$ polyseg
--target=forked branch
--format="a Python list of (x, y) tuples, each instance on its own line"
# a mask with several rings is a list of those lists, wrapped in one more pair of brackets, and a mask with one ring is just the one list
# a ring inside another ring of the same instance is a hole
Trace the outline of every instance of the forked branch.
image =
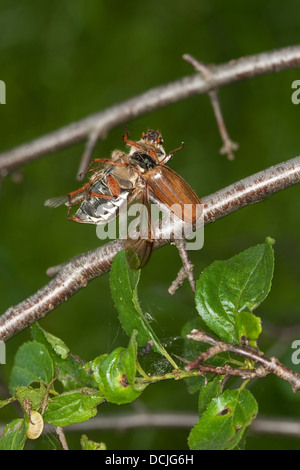
[[(238, 369), (230, 369), (228, 375), (234, 375), (246, 378), (258, 378), (263, 377), (270, 373), (274, 374), (290, 383), (294, 392), (298, 392), (300, 389), (300, 375), (280, 363), (276, 357), (268, 358), (261, 352), (250, 347), (246, 346), (235, 345), (217, 340), (204, 332), (199, 330), (193, 330), (187, 337), (196, 341), (203, 342), (213, 346), (203, 353), (198, 358), (191, 362), (185, 368), (188, 370), (198, 369), (200, 372), (203, 366), (203, 362), (214, 356), (223, 352), (231, 352), (259, 364), (259, 368), (242, 370)], [(231, 373), (235, 370), (235, 374)], [(225, 376), (227, 373), (225, 369)]]
[[(223, 146), (220, 150), (220, 154), (227, 154), (227, 158), (230, 160), (234, 160), (234, 155), (233, 151), (238, 149), (238, 144), (232, 141), (228, 134), (222, 112), (219, 100), (217, 88), (208, 92), (211, 102), (221, 137), (223, 142)], [(188, 62), (209, 82), (211, 79), (211, 73), (208, 67), (202, 63), (197, 60), (189, 54), (186, 54), (182, 57)]]
[(286, 69), (300, 66), (300, 45), (288, 47), (241, 58), (221, 65), (206, 67), (210, 75), (210, 80), (206, 79), (198, 73), (188, 76), (176, 81), (152, 89), (140, 95), (100, 112), (91, 115), (79, 121), (73, 123), (13, 149), (0, 154), (0, 178), (19, 166), (53, 152), (60, 150), (83, 140), (88, 139), (80, 171), (84, 168), (91, 152), (98, 138), (104, 138), (111, 129), (154, 110), (198, 94), (206, 93), (232, 83), (264, 74), (276, 72)]

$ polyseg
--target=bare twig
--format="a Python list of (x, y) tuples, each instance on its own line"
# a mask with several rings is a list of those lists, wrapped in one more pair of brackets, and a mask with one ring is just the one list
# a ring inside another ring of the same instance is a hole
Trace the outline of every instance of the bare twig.
[[(222, 113), (218, 95), (218, 91), (215, 89), (208, 92), (215, 116), (221, 137), (223, 142), (223, 146), (220, 150), (220, 154), (227, 154), (228, 160), (234, 160), (234, 156), (233, 151), (238, 149), (238, 144), (232, 141), (229, 136)], [(212, 75), (209, 68), (204, 64), (188, 54), (184, 54), (182, 57), (194, 67), (196, 71), (200, 72), (203, 76), (208, 82), (212, 79)]]
[(99, 135), (98, 129), (94, 129), (90, 134), (87, 141), (86, 145), (80, 164), (77, 176), (77, 178), (80, 182), (83, 179), (85, 170), (87, 169), (91, 156), (92, 153), (97, 143)]
[(55, 428), (62, 448), (62, 450), (69, 450), (65, 435), (62, 427), (58, 426)]
[[(284, 380), (290, 383), (294, 392), (300, 391), (300, 374), (296, 373), (279, 362), (277, 358), (273, 357), (269, 358), (265, 357), (263, 353), (247, 346), (241, 346), (223, 342), (216, 339), (202, 331), (198, 330), (193, 330), (187, 337), (194, 340), (212, 345), (213, 347), (204, 352), (196, 359), (186, 366), (187, 370), (199, 369), (202, 373), (202, 363), (211, 357), (222, 352), (228, 351), (248, 359), (256, 363), (260, 364), (260, 367), (252, 370), (256, 377), (262, 377), (270, 373), (273, 373)], [(242, 370), (240, 376), (243, 376), (244, 370)]]
[(300, 66), (300, 46), (297, 45), (245, 57), (221, 65), (210, 67), (211, 75), (209, 82), (198, 74), (194, 74), (170, 83), (150, 90), (136, 97), (64, 127), (18, 147), (0, 154), (0, 175), (5, 176), (8, 172), (17, 167), (49, 153), (54, 152), (88, 138), (95, 128), (102, 135), (119, 125), (154, 110), (197, 94), (202, 94), (229, 84), (238, 81), (269, 73)]
[(186, 247), (186, 241), (183, 239), (178, 239), (174, 241), (174, 242), (178, 250), (183, 266), (183, 270), (184, 271), (180, 270), (177, 277), (168, 290), (170, 294), (173, 294), (182, 284), (185, 278), (187, 278), (194, 293), (196, 290), (196, 286), (193, 274), (193, 265), (190, 260)]
[(168, 288), (168, 292), (172, 295), (174, 295), (179, 288), (183, 283), (187, 276), (186, 275), (186, 271), (184, 267), (181, 267), (178, 273), (176, 278), (172, 283), (170, 287)]
[(260, 367), (255, 369), (251, 369), (233, 368), (228, 365), (221, 366), (203, 365), (199, 360), (199, 362), (195, 360), (191, 363), (184, 369), (188, 370), (197, 369), (200, 375), (211, 374), (225, 376), (227, 380), (230, 377), (239, 377), (245, 380), (248, 379), (261, 378), (266, 376), (269, 372), (264, 369), (265, 368)]
[[(115, 254), (123, 248), (122, 241), (116, 240), (89, 252), (80, 255), (63, 264), (61, 268), (51, 281), (30, 297), (19, 304), (8, 309), (0, 318), (0, 339), (5, 341), (34, 322), (42, 318), (48, 313), (68, 299), (93, 279), (109, 271)], [(261, 201), (275, 193), (300, 182), (300, 156), (269, 168), (246, 178), (209, 196), (200, 199), (204, 207), (204, 220), (205, 226), (247, 205)], [(169, 232), (169, 227), (164, 227), (161, 231), (161, 239), (155, 240), (155, 249), (171, 242), (163, 231)], [(162, 205), (157, 199), (152, 196), (152, 202), (155, 202), (158, 206)], [(189, 233), (185, 232), (188, 238)]]

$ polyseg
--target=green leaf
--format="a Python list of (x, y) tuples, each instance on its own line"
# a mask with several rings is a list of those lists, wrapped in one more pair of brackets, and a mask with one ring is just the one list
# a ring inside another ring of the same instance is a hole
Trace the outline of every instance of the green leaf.
[(251, 423), (256, 416), (258, 409), (256, 401), (252, 394), (247, 390), (228, 390), (218, 397), (213, 399), (190, 433), (188, 440), (189, 445), (192, 450), (215, 450), (234, 449), (241, 440), (246, 429)]
[(88, 439), (88, 438), (86, 435), (82, 435), (80, 441), (81, 446), (82, 450), (107, 450), (107, 448), (106, 446), (103, 442), (99, 443), (96, 442)]
[[(63, 359), (67, 358), (70, 352), (70, 351), (66, 344), (59, 338), (42, 329), (37, 323), (31, 328), (36, 331), (36, 336), (38, 333), (37, 334), (38, 328), (43, 334), (45, 339), (52, 347), (55, 353)], [(43, 338), (40, 335), (41, 339)]]
[(45, 346), (53, 361), (55, 369), (58, 370), (58, 376), (57, 380), (63, 384), (65, 390), (71, 390), (84, 387), (97, 388), (97, 385), (89, 371), (85, 369), (83, 361), (71, 354), (69, 349), (62, 340), (47, 332), (38, 325), (38, 323), (34, 323), (31, 328), (33, 338)]
[(28, 426), (24, 419), (15, 419), (10, 423), (5, 426), (3, 433), (3, 435), (0, 440), (0, 450), (22, 450), (26, 441), (26, 434)]
[(199, 416), (201, 416), (207, 408), (208, 404), (215, 398), (220, 395), (221, 391), (221, 386), (223, 378), (222, 376), (215, 376), (212, 380), (208, 382), (205, 386), (201, 388), (199, 395), (198, 408)]
[(2, 408), (16, 400), (16, 397), (10, 397), (4, 400), (0, 400), (0, 408)]
[(23, 344), (17, 351), (14, 364), (10, 378), (10, 390), (13, 395), (17, 386), (26, 386), (34, 382), (39, 382), (41, 381), (46, 384), (50, 383), (54, 375), (54, 369), (52, 360), (45, 346), (35, 341), (31, 341)]
[(175, 362), (169, 356), (151, 327), (139, 304), (137, 290), (140, 274), (140, 270), (135, 270), (131, 269), (127, 262), (125, 252), (121, 250), (114, 258), (110, 273), (110, 284), (113, 301), (118, 312), (121, 325), (129, 337), (134, 329), (138, 331), (137, 339), (139, 346), (144, 346), (149, 340), (153, 340), (153, 350), (162, 354), (172, 363), (173, 367), (177, 367)]
[(127, 380), (129, 384), (134, 386), (135, 382), (136, 372), (137, 348), (137, 340), (136, 342), (137, 331), (133, 330), (129, 343), (128, 347), (122, 352), (120, 356), (122, 368), (124, 369), (124, 373), (126, 374)]
[(47, 410), (43, 417), (45, 422), (51, 423), (55, 426), (66, 426), (75, 423), (85, 421), (96, 415), (97, 411), (96, 407), (103, 401), (103, 397), (100, 392), (83, 388), (82, 390), (70, 392), (66, 392), (50, 400)]
[[(214, 332), (224, 341), (238, 344), (241, 333), (240, 322), (236, 325), (239, 313), (246, 311), (251, 313), (266, 297), (270, 291), (274, 266), (274, 256), (271, 239), (267, 239), (265, 243), (250, 248), (226, 261), (216, 261), (204, 270), (197, 282), (196, 301), (196, 307), (199, 314), (209, 328)], [(252, 338), (256, 338), (259, 333), (257, 322), (253, 319), (247, 322), (247, 332)]]
[(18, 386), (16, 389), (16, 397), (23, 408), (23, 400), (26, 399), (30, 399), (31, 409), (37, 410), (39, 409), (47, 391), (46, 387), (42, 384), (41, 384), (39, 388), (32, 388), (28, 386)]
[(94, 372), (94, 376), (100, 390), (107, 401), (118, 404), (122, 404), (131, 402), (139, 396), (146, 386), (138, 384), (135, 379), (136, 373), (136, 361), (137, 347), (136, 338), (137, 332), (134, 330), (127, 349), (120, 347), (114, 350), (111, 354), (98, 357), (89, 364), (90, 369)]
[(242, 311), (237, 315), (236, 322), (236, 327), (237, 337), (239, 340), (243, 336), (249, 339), (251, 345), (255, 346), (254, 342), (260, 334), (262, 330), (261, 323), (261, 319), (251, 313), (246, 311)]

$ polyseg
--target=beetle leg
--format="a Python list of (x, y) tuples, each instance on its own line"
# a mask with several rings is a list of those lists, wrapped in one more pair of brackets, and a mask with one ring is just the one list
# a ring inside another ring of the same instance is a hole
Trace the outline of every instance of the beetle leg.
[(82, 191), (87, 188), (85, 187), (90, 185), (88, 184), (78, 190), (68, 194), (68, 198), (69, 202), (68, 209), (67, 218), (70, 220), (75, 220), (70, 217), (70, 213), (72, 206), (74, 206), (80, 204), (84, 200), (86, 196), (82, 196), (82, 199), (79, 200), (74, 203), (72, 203), (71, 199), (72, 195), (73, 195)]
[[(123, 136), (123, 140), (126, 145), (140, 149), (144, 149), (143, 145), (139, 144), (139, 143), (128, 139), (129, 135), (127, 128), (125, 126), (125, 133)], [(154, 150), (150, 150), (146, 152), (151, 156), (158, 162), (158, 158), (157, 154)]]
[(96, 197), (106, 199), (114, 199), (117, 197), (113, 195), (105, 195), (100, 193), (90, 192), (88, 195), (88, 197)]
[(120, 193), (120, 187), (118, 181), (111, 175), (110, 174), (107, 178), (107, 182), (110, 190), (113, 196), (115, 197), (119, 197)]
[(80, 188), (68, 194), (68, 208), (67, 219), (79, 222), (81, 221), (75, 217), (70, 217), (70, 213), (72, 206), (74, 206), (80, 204), (87, 196), (92, 197), (96, 197), (108, 199), (113, 199), (117, 196), (113, 195), (105, 195), (98, 193), (94, 193), (92, 192), (82, 195), (82, 199), (79, 198), (76, 202), (72, 202), (72, 198), (82, 192), (87, 192), (88, 188), (90, 188), (91, 184), (92, 183), (88, 183), (86, 184)]
[[(73, 203), (71, 198), (85, 191), (90, 187), (90, 183), (88, 183), (86, 184), (80, 188), (72, 192), (71, 192), (67, 195), (68, 197), (68, 202), (69, 206), (68, 211), (67, 218), (69, 218), (71, 207), (78, 204), (83, 201), (81, 201), (79, 200)], [(85, 196), (82, 196), (82, 200), (83, 200)]]
[[(83, 191), (87, 189), (90, 185), (90, 183), (86, 183), (85, 185), (78, 189), (69, 193), (68, 195), (69, 199)], [(71, 202), (70, 200), (69, 202)]]
[(125, 132), (123, 136), (123, 141), (126, 145), (138, 148), (138, 149), (142, 149), (143, 147), (142, 145), (134, 141), (130, 140), (129, 139), (129, 133), (127, 128), (125, 126)]
[[(117, 197), (114, 195), (106, 195), (99, 193), (90, 192), (89, 194), (88, 192), (88, 197), (96, 197), (106, 199), (114, 199)], [(82, 223), (83, 221), (75, 216), (71, 217), (70, 218), (70, 213), (72, 205), (70, 203), (68, 210), (67, 216), (68, 220), (74, 221), (77, 222)], [(83, 201), (79, 201), (75, 204), (73, 204), (74, 205), (78, 204)], [(86, 197), (86, 196), (82, 199), (84, 200)]]
[(172, 157), (174, 153), (176, 153), (178, 151), (182, 150), (184, 146), (184, 142), (182, 142), (181, 146), (169, 152), (160, 163), (160, 164), (164, 164), (165, 160), (170, 159), (167, 157)]
[(76, 217), (75, 216), (71, 217), (68, 216), (68, 220), (77, 222), (82, 223), (84, 222), (80, 219)]
[(107, 199), (114, 199), (119, 197), (120, 193), (120, 187), (118, 181), (111, 175), (110, 174), (107, 178), (107, 180), (108, 186), (112, 194), (111, 195), (107, 195), (99, 193), (91, 192), (87, 195), (90, 197), (97, 197)]

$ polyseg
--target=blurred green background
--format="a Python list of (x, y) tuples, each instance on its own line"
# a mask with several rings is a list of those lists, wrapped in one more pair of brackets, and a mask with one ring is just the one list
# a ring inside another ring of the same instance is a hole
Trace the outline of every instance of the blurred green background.
[[(2, 0), (0, 6), (0, 79), (6, 82), (7, 104), (0, 107), (1, 151), (9, 149), (157, 86), (193, 73), (192, 67), (181, 58), (187, 52), (204, 62), (218, 64), (243, 56), (299, 43), (300, 32), (299, 2), (272, 0), (246, 2), (205, 0), (139, 2), (75, 0), (67, 2), (54, 0), (50, 2)], [(230, 135), (240, 146), (232, 163), (218, 153), (221, 143), (209, 100), (206, 95), (197, 96), (150, 113), (127, 124), (135, 141), (147, 127), (162, 130), (167, 152), (185, 141), (185, 148), (171, 161), (171, 167), (183, 177), (201, 197), (272, 165), (299, 155), (300, 140), (299, 119), (300, 107), (291, 103), (291, 83), (300, 77), (300, 70), (294, 69), (239, 82), (220, 90), (221, 105)], [(44, 206), (44, 200), (77, 189), (76, 174), (84, 147), (84, 142), (20, 167), (20, 173), (9, 176), (2, 181), (0, 199), (0, 313), (21, 301), (48, 282), (45, 269), (100, 245), (94, 227), (66, 221), (66, 208), (50, 209)], [(264, 332), (259, 344), (269, 354), (278, 354), (289, 365), (292, 341), (300, 337), (299, 186), (277, 194), (263, 203), (249, 207), (206, 227), (204, 249), (191, 253), (197, 277), (214, 259), (225, 259), (252, 245), (263, 242), (266, 236), (275, 237), (275, 271), (272, 292), (256, 313), (262, 317)], [(119, 324), (109, 291), (109, 276), (105, 275), (95, 280), (40, 322), (41, 326), (65, 341), (74, 353), (87, 360), (127, 343), (127, 339)], [(166, 292), (181, 266), (175, 247), (168, 246), (156, 252), (141, 274), (140, 299), (144, 309), (156, 319), (153, 326), (160, 337), (168, 339), (178, 336), (183, 325), (196, 315), (190, 289), (187, 283), (172, 297)], [(102, 431), (89, 433), (91, 439), (104, 441), (109, 449), (186, 449), (189, 430), (137, 430), (122, 433)], [(145, 409), (151, 411), (196, 411), (197, 397), (188, 395), (185, 384), (177, 382), (152, 385), (137, 403), (121, 407), (106, 404), (102, 411), (119, 413)], [(252, 389), (258, 401), (260, 415), (300, 419), (299, 397), (293, 395), (289, 387), (271, 376), (252, 385)], [(247, 443), (249, 449), (298, 449), (300, 440), (250, 434)], [(2, 384), (7, 382), (17, 347), (31, 337), (28, 329), (7, 342), (7, 364), (0, 369)], [(121, 148), (124, 126), (120, 126), (109, 133), (106, 140), (98, 143), (93, 157), (108, 156), (113, 149)], [(10, 407), (2, 411), (0, 421), (5, 423), (17, 415)], [(79, 448), (79, 433), (67, 436), (70, 447)], [(43, 448), (53, 448), (55, 437), (41, 437)]]

